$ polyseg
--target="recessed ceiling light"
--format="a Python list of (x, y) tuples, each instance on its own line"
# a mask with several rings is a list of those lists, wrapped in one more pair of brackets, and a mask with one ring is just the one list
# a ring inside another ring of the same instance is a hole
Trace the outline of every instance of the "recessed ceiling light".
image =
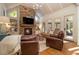
[(40, 4), (34, 4), (33, 7), (33, 9), (38, 9), (42, 7), (42, 5)]

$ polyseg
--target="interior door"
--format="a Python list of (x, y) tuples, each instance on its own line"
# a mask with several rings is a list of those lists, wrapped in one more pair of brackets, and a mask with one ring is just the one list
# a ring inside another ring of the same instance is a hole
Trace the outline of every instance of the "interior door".
[(65, 37), (68, 41), (69, 40), (73, 41), (73, 16), (67, 16), (66, 15), (64, 24), (65, 26), (64, 31), (65, 33)]

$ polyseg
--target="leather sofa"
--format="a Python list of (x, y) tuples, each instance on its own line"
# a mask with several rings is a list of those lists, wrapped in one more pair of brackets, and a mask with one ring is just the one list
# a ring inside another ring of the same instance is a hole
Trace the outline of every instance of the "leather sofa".
[(63, 31), (59, 31), (55, 36), (54, 34), (52, 35), (46, 36), (46, 45), (52, 48), (59, 49), (57, 50), (62, 50), (63, 46), (63, 43), (64, 35)]
[(33, 35), (31, 35), (27, 36), (29, 35), (25, 35), (21, 37), (21, 54), (24, 55), (38, 55), (39, 53), (39, 44), (37, 38), (37, 36)]

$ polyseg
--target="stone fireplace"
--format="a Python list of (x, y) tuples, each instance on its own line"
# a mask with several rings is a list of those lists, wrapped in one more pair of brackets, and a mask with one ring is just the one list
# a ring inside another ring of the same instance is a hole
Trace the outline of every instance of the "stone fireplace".
[[(23, 35), (31, 35), (35, 33), (35, 13), (34, 9), (20, 5), (19, 8), (20, 6), (19, 10), (20, 8), (20, 28), (19, 33)], [(32, 25), (32, 21), (33, 19), (33, 23)], [(29, 21), (30, 21), (30, 22), (29, 23)]]
[(35, 26), (29, 26), (25, 25), (27, 26), (21, 26), (20, 29), (20, 34), (25, 35), (30, 35), (35, 34)]

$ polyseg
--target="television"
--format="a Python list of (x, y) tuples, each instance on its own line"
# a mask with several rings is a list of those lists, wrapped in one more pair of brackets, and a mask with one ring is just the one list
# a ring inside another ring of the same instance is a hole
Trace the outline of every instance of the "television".
[(23, 17), (23, 24), (34, 24), (34, 18)]

